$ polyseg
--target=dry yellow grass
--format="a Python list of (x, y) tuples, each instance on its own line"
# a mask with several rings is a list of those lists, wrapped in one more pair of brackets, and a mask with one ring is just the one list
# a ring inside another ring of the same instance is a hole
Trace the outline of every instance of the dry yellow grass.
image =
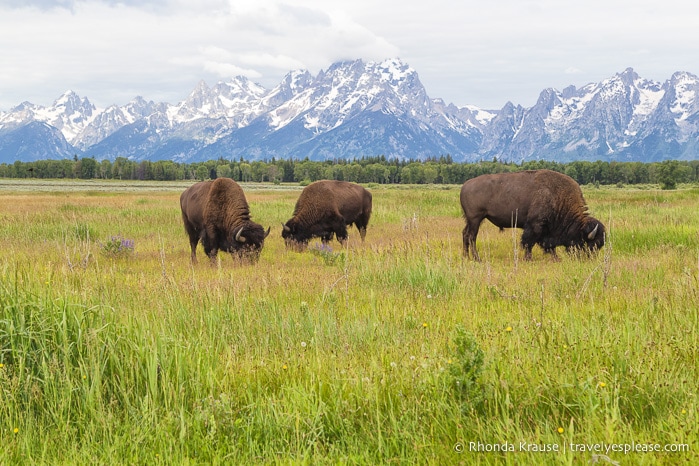
[[(273, 228), (257, 265), (239, 267), (224, 253), (217, 268), (203, 260), (193, 268), (179, 210), (180, 184), (164, 184), (160, 190), (132, 183), (106, 188), (53, 186), (54, 191), (0, 190), (0, 302), (3, 306), (0, 327), (0, 437), (5, 445), (0, 462), (71, 463), (97, 462), (142, 463), (374, 463), (408, 462), (444, 464), (587, 463), (601, 458), (570, 450), (570, 443), (649, 444), (689, 444), (689, 451), (606, 455), (615, 461), (651, 464), (674, 464), (698, 460), (696, 349), (699, 345), (699, 219), (696, 215), (699, 190), (670, 192), (605, 189), (584, 191), (594, 215), (607, 225), (611, 241), (598, 257), (586, 261), (564, 255), (556, 264), (535, 247), (533, 262), (523, 262), (517, 245), (520, 233), (484, 225), (477, 240), (483, 263), (462, 260), (458, 187), (373, 187), (374, 209), (365, 244), (353, 229), (347, 249), (331, 242), (332, 251), (287, 252), (280, 234), (281, 224), (290, 217), (299, 187), (245, 186), (254, 221)], [(489, 453), (469, 451), (469, 442), (555, 444), (568, 449), (565, 453)], [(135, 241), (134, 253), (106, 254), (102, 245), (116, 235)], [(467, 350), (469, 340), (484, 354), (482, 363)]]

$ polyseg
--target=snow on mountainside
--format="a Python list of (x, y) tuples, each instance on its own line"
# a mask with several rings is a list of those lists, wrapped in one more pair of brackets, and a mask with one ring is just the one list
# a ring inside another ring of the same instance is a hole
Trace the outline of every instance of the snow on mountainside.
[(699, 135), (699, 78), (687, 72), (678, 72), (663, 83), (642, 79), (630, 68), (606, 80), (579, 88), (543, 89), (536, 104), (528, 109), (508, 102), (501, 110), (486, 110), (470, 106), (460, 107), (429, 97), (415, 70), (397, 58), (380, 62), (348, 61), (335, 63), (314, 77), (306, 70), (290, 71), (274, 89), (266, 89), (242, 76), (210, 86), (201, 81), (185, 99), (177, 104), (155, 103), (136, 96), (129, 104), (99, 109), (70, 90), (46, 108), (26, 102), (0, 115), (0, 162), (81, 156), (112, 159), (125, 156), (136, 160), (169, 159), (188, 162), (216, 158), (348, 158), (379, 155), (409, 159), (450, 154), (455, 160), (472, 161), (494, 158), (518, 162), (531, 159), (574, 160), (629, 160), (698, 159)]

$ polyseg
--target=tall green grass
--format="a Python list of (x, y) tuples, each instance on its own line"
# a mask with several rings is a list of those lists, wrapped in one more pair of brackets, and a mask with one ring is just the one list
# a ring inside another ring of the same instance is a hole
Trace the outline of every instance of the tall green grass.
[[(484, 226), (478, 240), (483, 263), (462, 260), (458, 187), (401, 189), (373, 187), (374, 212), (365, 243), (352, 231), (348, 245), (298, 253), (285, 250), (278, 225), (290, 217), (299, 190), (246, 190), (254, 221), (273, 226), (258, 265), (238, 266), (225, 254), (216, 268), (203, 261), (193, 268), (178, 210), (179, 189), (143, 194), (135, 183), (132, 191), (88, 196), (80, 192), (2, 193), (0, 207), (0, 413), (0, 464), (254, 464), (285, 463), (578, 464), (609, 460), (627, 464), (690, 464), (699, 460), (697, 426), (699, 303), (699, 219), (695, 214), (699, 191), (667, 191), (586, 190), (592, 213), (607, 225), (610, 242), (597, 257), (582, 260), (564, 255), (556, 264), (536, 249), (533, 262), (524, 262), (516, 246), (520, 233)], [(612, 444), (687, 444), (688, 452), (572, 452), (569, 444), (603, 443)], [(471, 452), (471, 443), (559, 445), (561, 452)], [(116, 235), (135, 241), (133, 254), (104, 254), (104, 242)]]

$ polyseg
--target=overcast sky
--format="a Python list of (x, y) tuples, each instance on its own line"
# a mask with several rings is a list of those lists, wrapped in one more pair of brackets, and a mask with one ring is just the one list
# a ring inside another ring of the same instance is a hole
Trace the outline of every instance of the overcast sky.
[(699, 2), (643, 0), (477, 0), (53, 0), (0, 0), (0, 110), (6, 111), (24, 101), (47, 106), (69, 88), (99, 107), (126, 103), (138, 95), (157, 102), (179, 103), (202, 79), (211, 85), (241, 74), (271, 89), (291, 70), (307, 69), (314, 75), (340, 59), (375, 61), (398, 57), (416, 70), (429, 96), (462, 106), (469, 105), (498, 110), (508, 101), (525, 106), (534, 105), (542, 89), (599, 82), (632, 66), (641, 77), (663, 82), (677, 70), (699, 74)]

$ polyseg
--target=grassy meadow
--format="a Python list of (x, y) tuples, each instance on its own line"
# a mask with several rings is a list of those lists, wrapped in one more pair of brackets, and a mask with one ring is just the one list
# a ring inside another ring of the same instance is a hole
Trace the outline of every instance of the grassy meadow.
[(562, 261), (553, 262), (535, 247), (533, 261), (523, 262), (518, 229), (501, 232), (486, 222), (477, 240), (482, 263), (462, 259), (459, 186), (370, 186), (375, 205), (364, 244), (355, 228), (345, 249), (333, 240), (330, 251), (313, 242), (306, 253), (285, 251), (280, 225), (290, 217), (300, 186), (244, 185), (254, 221), (273, 228), (257, 265), (238, 265), (225, 253), (213, 267), (198, 248), (199, 265), (192, 266), (179, 211), (179, 194), (191, 183), (0, 182), (0, 464), (570, 464), (698, 464), (699, 310), (699, 188), (687, 186), (675, 191), (608, 187), (583, 189), (592, 213), (608, 227), (608, 245), (594, 258), (581, 260), (559, 251)]

